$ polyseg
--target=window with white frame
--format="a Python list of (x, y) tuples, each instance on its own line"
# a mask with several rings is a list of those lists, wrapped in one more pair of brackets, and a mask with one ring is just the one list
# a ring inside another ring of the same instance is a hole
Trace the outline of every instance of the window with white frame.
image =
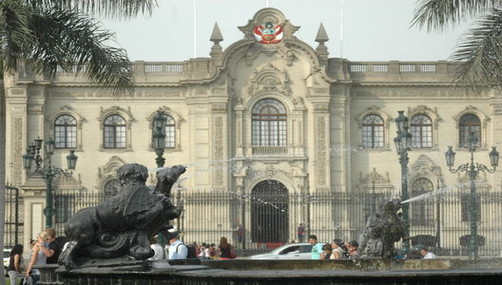
[(287, 114), (286, 109), (282, 103), (275, 99), (268, 98), (259, 101), (253, 106), (252, 113), (252, 146), (286, 146), (287, 140)]
[(382, 118), (378, 115), (374, 114), (369, 114), (363, 118), (362, 123), (362, 143), (364, 148), (380, 148), (384, 147), (384, 122)]
[(476, 137), (477, 141), (475, 146), (479, 147), (481, 144), (481, 122), (479, 118), (475, 115), (471, 114), (466, 114), (461, 117), (459, 121), (459, 147), (469, 147), (469, 134), (474, 133)]
[(432, 129), (433, 125), (432, 124), (432, 120), (427, 115), (419, 114), (412, 117), (410, 121), (410, 132), (412, 135), (412, 146), (415, 148), (427, 148), (432, 147)]
[(118, 115), (109, 115), (104, 121), (104, 127), (103, 129), (104, 133), (103, 140), (104, 138), (103, 144), (104, 148), (113, 149), (126, 148), (126, 121), (122, 116)]
[(176, 130), (175, 121), (172, 116), (166, 115), (167, 121), (166, 119), (165, 134), (166, 134), (165, 141), (165, 147), (168, 148), (175, 148), (176, 144)]
[(64, 114), (57, 117), (54, 123), (54, 134), (55, 148), (60, 149), (75, 149), (77, 146), (77, 123), (76, 119), (72, 116), (67, 114)]

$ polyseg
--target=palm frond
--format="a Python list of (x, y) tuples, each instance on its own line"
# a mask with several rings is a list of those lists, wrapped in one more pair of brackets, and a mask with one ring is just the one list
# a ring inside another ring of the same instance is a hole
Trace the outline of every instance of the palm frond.
[(493, 8), (501, 7), (502, 3), (502, 0), (424, 0), (426, 1), (417, 0), (417, 6), (414, 12), (414, 17), (411, 22), (411, 26), (426, 27), (428, 31), (435, 30), (441, 30), (446, 27), (460, 22), (469, 18), (483, 14)]
[(474, 29), (468, 32), (465, 39), (454, 53), (452, 59), (458, 63), (456, 81), (460, 83), (466, 83), (475, 88), (485, 87), (502, 86), (502, 10), (494, 8), (491, 13), (481, 18)]
[(34, 36), (28, 28), (27, 25), (29, 12), (23, 4), (15, 0), (6, 0), (0, 2), (0, 69), (3, 71), (13, 71), (17, 68), (19, 63), (26, 55), (36, 41)]
[(113, 18), (127, 18), (136, 16), (139, 14), (150, 14), (157, 5), (157, 0), (24, 0), (28, 3), (37, 8), (49, 8), (60, 7), (68, 9), (78, 9), (84, 13), (96, 15)]
[(44, 10), (33, 14), (30, 20), (30, 28), (35, 32), (38, 41), (30, 57), (36, 70), (49, 76), (54, 76), (59, 65), (63, 70), (82, 72), (92, 81), (101, 84), (106, 87), (112, 87), (116, 95), (125, 91), (132, 91), (134, 82), (134, 75), (131, 64), (124, 49), (108, 47), (106, 43), (114, 40), (114, 34), (108, 31), (101, 30), (100, 23), (76, 10), (53, 8), (48, 10)]

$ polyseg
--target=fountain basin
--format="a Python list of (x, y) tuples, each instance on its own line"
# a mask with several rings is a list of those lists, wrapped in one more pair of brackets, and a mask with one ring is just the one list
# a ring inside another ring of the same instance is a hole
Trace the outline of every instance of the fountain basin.
[(368, 283), (376, 284), (498, 284), (502, 275), (502, 259), (467, 260), (446, 259), (424, 260), (360, 260), (356, 261), (348, 260), (292, 260), (285, 261), (269, 260), (246, 260), (248, 259), (202, 261), (200, 265), (173, 265), (166, 268), (150, 268), (146, 270), (122, 270), (118, 268), (82, 269), (68, 271), (62, 270), (58, 271), (64, 284), (96, 285), (101, 284), (138, 284), (147, 285), (168, 284), (172, 285), (179, 284), (275, 284), (364, 284)]

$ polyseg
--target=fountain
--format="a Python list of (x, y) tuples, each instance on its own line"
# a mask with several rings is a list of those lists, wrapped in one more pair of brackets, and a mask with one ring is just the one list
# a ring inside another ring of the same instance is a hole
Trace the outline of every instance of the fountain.
[(152, 255), (146, 240), (164, 228), (167, 222), (178, 217), (182, 210), (182, 206), (174, 206), (168, 198), (171, 188), (185, 170), (185, 166), (176, 166), (157, 170), (158, 183), (153, 194), (145, 184), (148, 171), (144, 166), (133, 164), (122, 166), (117, 172), (121, 181), (122, 191), (113, 198), (94, 207), (84, 209), (74, 215), (67, 225), (66, 233), (70, 240), (68, 249), (62, 255), (60, 261), (62, 265), (57, 271), (62, 280), (54, 283), (61, 284), (191, 284), (315, 284), (358, 284), (371, 282), (373, 284), (422, 284), (426, 283), (465, 284), (474, 282), (497, 283), (502, 274), (502, 259), (480, 260), (456, 260), (450, 259), (416, 260), (393, 259), (395, 252), (394, 243), (402, 238), (409, 238), (404, 235), (403, 222), (397, 214), (402, 202), (397, 199), (383, 201), (379, 211), (369, 218), (361, 247), (364, 258), (357, 260), (252, 260), (248, 259), (200, 261), (196, 260), (169, 262), (163, 261), (149, 262), (145, 260)]

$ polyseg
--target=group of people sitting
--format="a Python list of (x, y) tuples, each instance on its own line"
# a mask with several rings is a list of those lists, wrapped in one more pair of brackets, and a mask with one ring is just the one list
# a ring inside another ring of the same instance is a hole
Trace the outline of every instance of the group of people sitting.
[(348, 242), (345, 242), (340, 239), (335, 239), (330, 243), (319, 243), (316, 235), (311, 235), (308, 237), (308, 241), (312, 246), (312, 259), (358, 259), (359, 257), (358, 247), (359, 245), (356, 240), (352, 240)]
[[(316, 235), (311, 235), (308, 237), (308, 241), (312, 246), (312, 259), (359, 259), (359, 253), (358, 248), (359, 244), (356, 240), (352, 240), (348, 242), (344, 242), (340, 239), (335, 239), (330, 243), (319, 243)], [(409, 253), (404, 257), (407, 259), (434, 259), (438, 257), (435, 254), (429, 251), (428, 248), (422, 245), (417, 245), (411, 249)]]

